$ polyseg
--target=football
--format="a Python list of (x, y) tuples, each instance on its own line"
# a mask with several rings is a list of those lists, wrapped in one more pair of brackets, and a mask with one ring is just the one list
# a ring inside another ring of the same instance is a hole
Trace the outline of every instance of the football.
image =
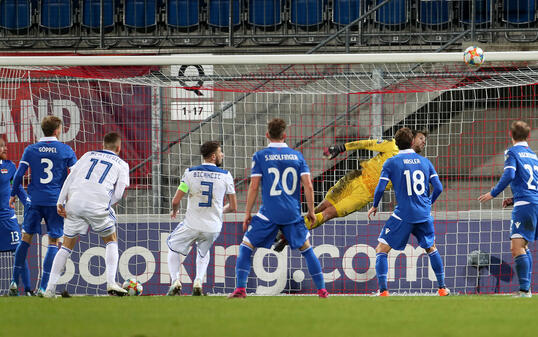
[(142, 284), (132, 277), (131, 279), (128, 279), (124, 282), (122, 287), (127, 291), (129, 296), (137, 296), (141, 295), (143, 291), (143, 287)]
[(468, 66), (477, 68), (483, 64), (485, 59), (483, 50), (479, 47), (475, 46), (469, 46), (464, 52), (464, 53), (463, 57), (464, 61)]

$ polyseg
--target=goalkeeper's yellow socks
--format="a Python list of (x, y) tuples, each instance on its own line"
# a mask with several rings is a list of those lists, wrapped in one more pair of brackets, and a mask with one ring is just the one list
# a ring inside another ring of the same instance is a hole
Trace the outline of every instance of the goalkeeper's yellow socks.
[(315, 214), (316, 218), (316, 222), (313, 224), (311, 224), (309, 219), (305, 216), (304, 218), (307, 229), (311, 230), (318, 227), (325, 222), (323, 220), (323, 215), (320, 211), (320, 213)]

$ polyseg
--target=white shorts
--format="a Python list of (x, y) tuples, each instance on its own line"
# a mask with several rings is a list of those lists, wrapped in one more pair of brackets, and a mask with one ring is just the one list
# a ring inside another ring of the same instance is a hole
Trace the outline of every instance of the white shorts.
[(88, 232), (88, 228), (91, 227), (91, 229), (102, 237), (105, 237), (110, 235), (116, 231), (116, 218), (112, 209), (109, 213), (105, 213), (88, 216), (80, 216), (71, 214), (67, 211), (67, 216), (64, 220), (64, 235), (70, 237), (74, 237), (78, 235), (85, 234)]
[(183, 223), (179, 223), (172, 233), (168, 236), (167, 243), (170, 250), (183, 255), (187, 255), (191, 246), (196, 243), (200, 256), (205, 257), (214, 242), (220, 234), (220, 232), (204, 232), (184, 226)]

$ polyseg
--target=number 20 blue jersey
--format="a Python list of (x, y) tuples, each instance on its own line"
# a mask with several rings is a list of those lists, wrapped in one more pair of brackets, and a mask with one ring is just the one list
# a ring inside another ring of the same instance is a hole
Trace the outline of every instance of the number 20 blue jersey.
[(253, 157), (251, 177), (261, 176), (262, 194), (262, 204), (259, 212), (274, 224), (284, 225), (295, 223), (301, 220), (300, 190), (301, 178), (302, 174), (310, 174), (309, 169), (301, 153), (288, 147), (285, 143), (271, 143), (268, 147), (255, 153)]
[[(68, 168), (72, 167), (76, 162), (76, 156), (71, 147), (61, 142), (57, 141), (56, 137), (42, 137), (39, 142), (29, 145), (25, 149), (20, 162), (19, 170), (23, 170), (23, 175), (29, 166), (31, 173), (28, 191), (32, 204), (42, 206), (55, 206), (63, 184), (68, 174)], [(16, 194), (13, 190), (11, 196)]]

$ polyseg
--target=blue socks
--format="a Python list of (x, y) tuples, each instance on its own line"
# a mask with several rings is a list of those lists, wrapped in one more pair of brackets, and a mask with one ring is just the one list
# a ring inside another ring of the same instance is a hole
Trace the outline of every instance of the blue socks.
[(26, 242), (21, 240), (15, 252), (15, 256), (14, 267), (12, 277), (12, 281), (18, 284), (20, 275), (23, 274), (23, 271), (27, 265), (26, 257), (27, 257), (28, 250), (30, 246), (31, 245)]
[(520, 290), (527, 292), (529, 290), (530, 286), (529, 269), (530, 271), (530, 263), (528, 254), (523, 254), (518, 256), (514, 258), (517, 273), (519, 280)]
[(428, 254), (433, 271), (434, 270), (438, 283), (438, 287), (441, 288), (445, 287), (444, 275), (444, 268), (441, 256), (437, 250), (435, 250), (435, 251)]
[(382, 253), (376, 253), (376, 264), (375, 266), (378, 283), (379, 291), (381, 292), (387, 290), (387, 284), (388, 264), (387, 253), (380, 252)]
[(49, 245), (43, 262), (43, 271), (40, 286), (41, 289), (46, 289), (47, 287), (53, 262), (57, 252), (58, 252), (58, 247), (55, 245)]
[(533, 262), (532, 254), (530, 250), (528, 249), (526, 249), (526, 254), (528, 258), (529, 262), (529, 283), (533, 282), (532, 281)]
[(239, 248), (239, 253), (236, 262), (236, 266), (235, 270), (236, 274), (236, 288), (246, 288), (247, 284), (248, 276), (250, 272), (251, 264), (251, 256), (253, 252), (251, 248), (245, 245), (241, 244)]
[(301, 252), (306, 261), (309, 272), (318, 290), (321, 289), (325, 289), (325, 283), (321, 267), (319, 260), (315, 255), (311, 246), (309, 248)]
[(31, 276), (30, 273), (28, 262), (25, 258), (25, 264), (23, 269), (22, 270), (21, 274), (22, 280), (24, 287), (24, 291), (27, 292), (31, 291), (32, 290), (30, 276)]

